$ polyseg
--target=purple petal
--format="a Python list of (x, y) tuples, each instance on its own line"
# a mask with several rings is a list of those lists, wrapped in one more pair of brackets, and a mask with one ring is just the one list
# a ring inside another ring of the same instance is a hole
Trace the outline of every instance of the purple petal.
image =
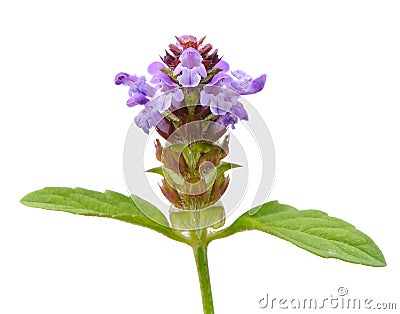
[(155, 126), (161, 122), (164, 118), (160, 112), (154, 109), (150, 111), (150, 116), (154, 126)]
[(182, 70), (185, 68), (180, 62), (174, 70), (173, 73), (174, 77), (175, 76), (182, 72)]
[(152, 121), (150, 114), (150, 110), (147, 108), (144, 109), (133, 119), (138, 127), (142, 128), (145, 133), (149, 134), (149, 129), (153, 126)]
[(146, 96), (140, 93), (137, 93), (128, 99), (127, 104), (128, 107), (133, 107), (137, 105), (143, 105), (150, 101), (149, 100)]
[(154, 108), (155, 109), (159, 111), (163, 111), (169, 109), (170, 105), (171, 107), (172, 96), (173, 95), (169, 94), (165, 93), (167, 94), (162, 94), (158, 97), (153, 100), (152, 100), (151, 104)]
[(226, 113), (226, 114), (219, 117), (216, 122), (221, 124), (225, 126), (226, 127), (230, 124), (233, 130), (235, 127), (234, 125), (238, 122), (238, 118), (234, 116), (229, 113)]
[(244, 71), (238, 70), (234, 71), (231, 71), (232, 75), (240, 80), (241, 79), (250, 78), (251, 80), (251, 78), (247, 76), (247, 75)]
[(181, 89), (177, 89), (173, 94), (173, 98), (176, 100), (174, 101), (181, 102), (184, 100), (184, 95)]
[(156, 75), (161, 69), (165, 68), (165, 65), (163, 63), (159, 62), (152, 62), (148, 67), (148, 73), (152, 75)]
[(223, 115), (228, 112), (229, 112), (232, 106), (232, 102), (228, 100), (226, 100), (222, 92), (220, 94), (211, 97), (209, 103), (211, 112), (216, 115)]
[(250, 88), (243, 93), (240, 94), (244, 95), (253, 94), (258, 92), (262, 90), (264, 88), (266, 80), (266, 74), (264, 74), (259, 77), (251, 81), (251, 83)]
[(199, 51), (191, 47), (189, 47), (183, 51), (179, 59), (180, 59), (182, 66), (191, 69), (200, 66), (201, 63), (203, 59)]
[(154, 75), (150, 81), (150, 82), (154, 84), (158, 84), (163, 83), (169, 86), (177, 86), (177, 84), (173, 82), (169, 76), (166, 73), (160, 72), (155, 75)]
[(200, 74), (204, 79), (207, 75), (207, 72), (204, 65), (202, 63), (197, 67), (195, 68), (198, 74)]
[(217, 106), (210, 106), (210, 111), (215, 115), (219, 115), (217, 116), (224, 115), (228, 112), (226, 111), (221, 108)]
[(222, 85), (231, 83), (233, 79), (227, 74), (223, 72), (220, 72), (213, 76), (213, 77), (209, 84), (212, 85)]
[(199, 74), (197, 73), (196, 69), (193, 69), (183, 68), (182, 73), (178, 78), (179, 83), (184, 87), (193, 87), (197, 86), (200, 82), (201, 79)]
[(221, 60), (213, 67), (215, 68), (220, 69), (223, 71), (221, 72), (225, 72), (229, 71), (229, 64), (226, 62), (222, 60)]
[(238, 102), (238, 103), (231, 107), (231, 113), (241, 120), (248, 120), (248, 114), (246, 110), (241, 103)]
[(116, 85), (120, 85), (125, 83), (128, 79), (129, 74), (122, 72), (121, 72), (116, 75), (114, 80)]
[(211, 99), (212, 95), (208, 94), (204, 87), (204, 89), (201, 91), (200, 96), (200, 102), (202, 105), (203, 106), (209, 106)]
[(124, 72), (121, 72), (116, 75), (114, 80), (116, 85), (120, 85), (131, 86), (138, 80), (138, 77), (135, 75), (130, 75)]
[(233, 87), (233, 89), (239, 92), (243, 91), (244, 93), (244, 89), (241, 83), (237, 81), (233, 81), (231, 84), (231, 87)]

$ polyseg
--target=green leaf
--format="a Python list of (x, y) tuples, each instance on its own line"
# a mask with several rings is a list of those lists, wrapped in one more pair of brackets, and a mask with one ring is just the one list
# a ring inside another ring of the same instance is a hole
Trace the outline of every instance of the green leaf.
[(326, 258), (334, 258), (353, 263), (379, 267), (386, 266), (386, 262), (382, 253), (373, 240), (350, 224), (340, 219), (328, 216), (326, 213), (316, 210), (304, 210), (300, 211), (291, 206), (280, 204), (276, 200), (259, 206), (257, 211), (251, 210), (238, 218), (231, 226), (214, 234), (210, 239), (210, 241), (228, 236), (237, 232), (248, 230), (259, 230), (281, 238), (290, 242), (297, 246), (317, 255)]
[(167, 220), (163, 214), (153, 205), (137, 196), (132, 195), (132, 198), (119, 193), (107, 190), (103, 193), (95, 191), (78, 188), (52, 187), (48, 187), (28, 194), (21, 199), (21, 203), (27, 206), (71, 213), (81, 215), (111, 218), (152, 229), (174, 240), (187, 243), (186, 238), (171, 229)]

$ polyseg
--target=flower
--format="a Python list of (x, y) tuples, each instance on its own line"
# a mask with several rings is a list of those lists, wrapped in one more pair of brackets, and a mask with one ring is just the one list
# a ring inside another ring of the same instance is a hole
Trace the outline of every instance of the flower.
[(179, 85), (172, 81), (171, 77), (164, 72), (162, 71), (166, 69), (166, 67), (163, 63), (159, 62), (152, 62), (148, 67), (148, 71), (152, 76), (152, 80), (151, 78), (150, 82), (157, 85), (155, 86), (163, 91), (167, 90), (171, 87), (176, 87)]
[(227, 73), (229, 69), (229, 65), (226, 61), (220, 60), (215, 66), (214, 68), (217, 69), (221, 70), (221, 71), (214, 75), (209, 84), (210, 85), (219, 85), (221, 86), (226, 85), (232, 82), (233, 81), (232, 77), (227, 74)]
[(128, 107), (132, 107), (138, 105), (143, 105), (150, 101), (149, 100), (144, 94), (140, 93), (135, 93), (137, 94), (134, 94), (128, 99), (127, 104)]
[(146, 68), (151, 77), (147, 82), (146, 77), (133, 75), (123, 72), (118, 73), (115, 79), (115, 84), (129, 87), (127, 106), (131, 107), (139, 105), (144, 107), (133, 120), (147, 135), (153, 127), (165, 140), (165, 142), (156, 141), (156, 159), (162, 163), (161, 172), (157, 171), (163, 178), (159, 185), (162, 193), (173, 206), (182, 210), (201, 210), (218, 202), (227, 189), (229, 182), (229, 175), (221, 168), (228, 153), (229, 134), (225, 134), (230, 126), (233, 130), (239, 121), (249, 119), (248, 113), (240, 100), (241, 96), (259, 92), (265, 86), (266, 74), (254, 79), (241, 70), (231, 71), (229, 64), (218, 55), (218, 51), (210, 44), (203, 44), (205, 37), (199, 40), (191, 35), (176, 37), (177, 43), (169, 45), (160, 61), (153, 62)]
[(200, 94), (200, 103), (204, 106), (209, 106), (212, 113), (216, 115), (224, 115), (230, 111), (231, 107), (235, 104), (237, 99), (239, 96), (238, 94), (228, 89), (217, 86), (208, 85), (204, 87)]
[(237, 102), (235, 105), (231, 106), (230, 111), (225, 113), (224, 115), (219, 117), (216, 122), (221, 124), (225, 126), (226, 127), (230, 125), (234, 130), (235, 128), (235, 124), (240, 120), (248, 120), (248, 114), (247, 112), (241, 103)]
[(174, 69), (173, 74), (175, 76), (180, 73), (183, 74), (177, 77), (177, 78), (181, 86), (186, 87), (192, 87), (196, 86), (200, 83), (201, 77), (206, 78), (207, 74), (204, 64), (202, 64), (203, 59), (199, 51), (191, 47), (185, 49), (181, 55), (179, 59), (182, 62)]
[(230, 83), (230, 87), (242, 95), (254, 94), (262, 90), (265, 84), (266, 79), (266, 75), (265, 74), (253, 80), (251, 77), (244, 72), (239, 70), (231, 72), (234, 77), (238, 79), (237, 80)]
[(204, 87), (200, 94), (200, 101), (203, 106), (209, 106), (212, 113), (220, 117), (215, 121), (225, 126), (231, 125), (235, 129), (234, 125), (240, 120), (248, 120), (248, 114), (244, 107), (239, 101), (240, 95), (234, 91), (227, 88), (216, 86), (204, 86)]
[(129, 86), (130, 80), (133, 84), (136, 80), (136, 77), (134, 76), (132, 76), (124, 72), (121, 72), (117, 74), (114, 80), (116, 85), (120, 85), (122, 84), (126, 86)]
[(116, 75), (115, 80), (115, 85), (124, 85), (130, 87), (129, 92), (130, 97), (127, 102), (127, 106), (132, 107), (137, 105), (141, 105), (146, 104), (150, 99), (146, 97), (153, 97), (157, 89), (146, 83), (146, 78), (143, 76), (139, 77), (135, 75), (130, 75), (124, 72), (121, 72)]
[(178, 84), (174, 83), (171, 79), (163, 70), (166, 69), (165, 65), (159, 62), (154, 62), (148, 66), (148, 72), (153, 75), (153, 76), (150, 82), (156, 85), (161, 93), (159, 97), (155, 98), (153, 106), (158, 110), (163, 111), (169, 109), (172, 103), (174, 103), (175, 107), (179, 107), (178, 104), (183, 101), (184, 97), (182, 90), (178, 88)]
[(162, 117), (160, 113), (152, 107), (153, 106), (148, 105), (141, 111), (139, 113), (134, 119), (135, 122), (137, 126), (141, 128), (146, 134), (149, 134), (149, 129), (156, 125), (158, 121), (162, 119)]
[(176, 109), (177, 108), (181, 107), (180, 104), (184, 99), (184, 95), (182, 91), (178, 88), (176, 88), (168, 91), (162, 94), (158, 97), (153, 100), (152, 104), (154, 108), (160, 111), (164, 111), (170, 108), (172, 103)]
[[(238, 121), (248, 119), (247, 111), (238, 100), (240, 96), (256, 93), (262, 90), (265, 84), (266, 78), (265, 74), (254, 79), (242, 70), (230, 71), (230, 65), (218, 55), (218, 49), (214, 49), (211, 44), (203, 44), (205, 36), (199, 40), (191, 35), (184, 35), (176, 38), (177, 42), (169, 45), (160, 61), (152, 62), (147, 69), (151, 77), (148, 83), (146, 77), (133, 75), (123, 72), (118, 73), (115, 78), (115, 84), (129, 87), (129, 98), (126, 104), (130, 107), (140, 105), (145, 106), (135, 119), (136, 124), (147, 133), (153, 126), (166, 139), (173, 131), (189, 122), (204, 119), (218, 123), (226, 127), (234, 127)], [(160, 118), (158, 123), (154, 122), (156, 118)]]

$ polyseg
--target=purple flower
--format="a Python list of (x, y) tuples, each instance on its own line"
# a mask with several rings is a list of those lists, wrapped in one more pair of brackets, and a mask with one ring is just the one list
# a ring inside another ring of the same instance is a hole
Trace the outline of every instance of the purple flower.
[(221, 124), (225, 126), (225, 127), (230, 125), (235, 129), (234, 125), (240, 120), (248, 120), (248, 114), (244, 107), (238, 100), (240, 96), (239, 94), (229, 89), (224, 86), (206, 85), (203, 89), (200, 94), (200, 101), (203, 106), (209, 106), (212, 113), (220, 117), (215, 121)]
[(219, 117), (216, 122), (222, 124), (223, 126), (227, 126), (231, 125), (232, 129), (236, 128), (235, 127), (235, 124), (240, 120), (249, 120), (249, 117), (246, 110), (241, 103), (237, 102), (236, 104), (231, 107), (230, 111)]
[[(129, 98), (126, 104), (130, 107), (141, 105), (145, 107), (135, 119), (136, 124), (148, 134), (150, 128), (155, 127), (158, 133), (165, 138), (179, 126), (193, 120), (191, 114), (196, 119), (212, 113), (210, 117), (212, 121), (216, 121), (224, 127), (230, 126), (234, 128), (236, 123), (241, 120), (248, 120), (248, 113), (239, 100), (240, 96), (259, 92), (263, 89), (266, 79), (266, 74), (254, 79), (244, 72), (239, 70), (230, 72), (229, 64), (221, 59), (210, 44), (203, 44), (205, 37), (198, 40), (194, 36), (186, 35), (176, 38), (178, 43), (169, 45), (169, 51), (166, 50), (166, 55), (160, 59), (164, 62), (153, 62), (147, 67), (151, 77), (150, 82), (146, 82), (146, 77), (133, 75), (123, 72), (118, 73), (115, 79), (115, 84), (129, 87)], [(193, 91), (197, 93), (197, 89), (190, 89), (199, 85), (203, 81), (209, 82), (200, 89), (200, 104), (205, 108), (199, 111), (183, 110), (177, 110), (192, 103), (191, 95)], [(165, 110), (174, 114), (165, 114)]]
[(216, 86), (208, 85), (203, 88), (200, 94), (200, 101), (203, 106), (209, 106), (212, 113), (216, 115), (223, 115), (228, 112), (234, 103), (232, 101), (232, 97), (230, 97), (234, 95), (228, 95), (229, 91), (232, 94), (233, 92), (226, 89), (221, 89), (223, 88)]
[(116, 76), (114, 80), (116, 85), (123, 85), (131, 87), (131, 89), (129, 90), (139, 91), (145, 94), (146, 95), (152, 92), (153, 88), (145, 82), (146, 78), (143, 76), (139, 77), (135, 75), (131, 75), (123, 72), (119, 72)]
[(221, 60), (213, 67), (221, 70), (222, 70), (223, 73), (225, 73), (229, 71), (229, 64), (225, 61)]
[(163, 93), (158, 97), (152, 100), (152, 106), (156, 109), (160, 111), (164, 111), (170, 108), (172, 104), (175, 108), (177, 108), (181, 107), (181, 103), (184, 99), (184, 95), (181, 89), (177, 88), (175, 88)]
[(144, 109), (136, 116), (134, 120), (137, 126), (141, 128), (142, 128), (145, 133), (149, 134), (149, 131), (152, 127), (157, 125), (163, 118), (161, 114), (155, 109), (151, 106), (150, 105), (146, 105)]
[(143, 105), (150, 101), (149, 100), (146, 96), (140, 93), (135, 93), (137, 94), (133, 94), (128, 100), (127, 103), (126, 103), (128, 107), (133, 107), (137, 105)]
[(266, 79), (266, 75), (265, 74), (255, 79), (253, 79), (243, 71), (237, 70), (238, 71), (233, 71), (231, 72), (234, 77), (238, 79), (237, 80), (230, 83), (230, 87), (242, 95), (254, 94), (262, 90), (265, 84)]
[(150, 85), (146, 83), (146, 78), (143, 76), (139, 77), (138, 77), (134, 84), (131, 85), (129, 92), (130, 95), (132, 95), (136, 93), (140, 93), (146, 96), (153, 97), (156, 91), (156, 88), (155, 88)]
[(245, 120), (247, 121), (249, 119), (248, 114), (246, 110), (240, 102), (238, 102), (233, 106), (231, 108), (231, 113), (237, 117), (241, 120)]
[(164, 91), (168, 91), (177, 87), (178, 87), (178, 84), (174, 83), (170, 77), (170, 76), (165, 73), (161, 70), (166, 68), (164, 64), (160, 62), (152, 62), (148, 67), (148, 72), (152, 75), (152, 79), (150, 81), (151, 83), (156, 84), (156, 88), (159, 89), (164, 92)]
[(128, 85), (128, 81), (133, 79), (133, 84), (136, 79), (136, 77), (134, 77), (124, 72), (121, 72), (116, 75), (114, 80), (116, 85), (120, 85), (122, 84), (126, 86)]
[(216, 122), (221, 124), (225, 126), (225, 127), (231, 125), (232, 129), (235, 129), (235, 124), (240, 120), (248, 120), (248, 114), (247, 112), (241, 103), (237, 102), (235, 105), (231, 106), (230, 111), (219, 117)]
[(116, 75), (115, 80), (115, 85), (124, 85), (130, 87), (129, 92), (130, 97), (127, 102), (127, 104), (130, 108), (136, 105), (142, 105), (148, 102), (150, 100), (146, 97), (153, 97), (157, 89), (146, 83), (146, 78), (143, 76), (139, 77), (135, 75), (130, 75), (126, 73), (122, 72)]
[(190, 47), (183, 51), (179, 59), (180, 62), (173, 72), (175, 76), (181, 73), (181, 75), (177, 78), (180, 84), (184, 87), (195, 87), (200, 83), (201, 77), (206, 77), (207, 75), (206, 69), (202, 63), (203, 59), (201, 55), (198, 50)]
[(235, 116), (229, 113), (227, 113), (224, 115), (219, 117), (216, 121), (217, 123), (221, 124), (226, 127), (230, 125), (231, 125), (232, 129), (235, 129), (235, 127), (234, 125), (238, 122), (238, 118)]
[(233, 81), (232, 77), (225, 73), (229, 71), (229, 64), (226, 62), (222, 60), (220, 60), (213, 68), (220, 69), (222, 70), (215, 75), (213, 77), (209, 84), (212, 85), (220, 85), (218, 86), (226, 85), (232, 82)]
[[(150, 82), (157, 85), (160, 92), (167, 92), (167, 94), (160, 94), (159, 98), (155, 99), (153, 106), (157, 109), (161, 111), (169, 109), (172, 103), (176, 108), (180, 108), (180, 103), (184, 100), (184, 95), (181, 89), (179, 89), (177, 84), (173, 82), (169, 76), (160, 70), (167, 68), (160, 62), (154, 62), (148, 66), (148, 72), (153, 75), (153, 76)], [(154, 97), (158, 96), (157, 93)]]
[(150, 82), (154, 84), (158, 84), (156, 86), (157, 89), (161, 88), (163, 89), (167, 87), (174, 87), (179, 86), (171, 80), (170, 76), (160, 70), (165, 69), (167, 69), (166, 68), (164, 64), (160, 62), (152, 62), (148, 67), (148, 71), (152, 76)]

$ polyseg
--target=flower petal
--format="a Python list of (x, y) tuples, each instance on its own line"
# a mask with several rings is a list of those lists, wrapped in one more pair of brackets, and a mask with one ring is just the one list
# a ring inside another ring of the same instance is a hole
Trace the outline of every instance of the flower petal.
[(253, 94), (258, 92), (262, 90), (264, 88), (266, 80), (266, 74), (265, 74), (251, 81), (250, 88), (243, 93), (240, 94), (244, 95)]
[(134, 119), (135, 122), (138, 127), (142, 128), (145, 133), (149, 134), (149, 129), (153, 126), (153, 122), (151, 116), (151, 108), (146, 108), (139, 112), (139, 113)]
[(213, 77), (209, 84), (212, 85), (222, 85), (231, 83), (233, 79), (227, 74), (223, 72), (220, 72), (213, 76)]
[(231, 125), (232, 129), (235, 129), (235, 125), (238, 121), (238, 118), (235, 116), (229, 113), (226, 113), (226, 114), (219, 117), (216, 122), (221, 124), (225, 126), (226, 127), (230, 125)]
[(199, 74), (197, 73), (196, 69), (193, 69), (183, 68), (182, 73), (178, 78), (179, 83), (184, 87), (193, 87), (197, 86), (200, 82), (201, 79)]
[(120, 85), (131, 86), (135, 84), (138, 79), (139, 78), (135, 75), (131, 75), (127, 73), (123, 72), (121, 72), (116, 75), (114, 80), (116, 85)]
[(174, 99), (176, 100), (174, 101), (181, 102), (184, 100), (184, 95), (181, 89), (178, 89), (172, 94)]
[(222, 60), (221, 60), (213, 67), (215, 68), (220, 69), (223, 71), (221, 72), (225, 72), (229, 71), (229, 64), (226, 62)]
[(154, 84), (158, 84), (163, 83), (169, 86), (177, 86), (177, 84), (173, 82), (169, 76), (165, 73), (161, 72), (158, 72), (158, 73), (154, 75), (150, 81), (150, 82)]
[(200, 65), (203, 59), (198, 50), (191, 47), (189, 47), (182, 52), (182, 54), (179, 59), (180, 59), (182, 66), (191, 69)]
[(241, 79), (250, 78), (251, 80), (251, 78), (247, 76), (246, 72), (239, 70), (235, 70), (237, 71), (231, 71), (232, 75), (240, 80)]
[(199, 66), (195, 68), (198, 74), (200, 74), (204, 79), (207, 75), (207, 72), (204, 65), (202, 64), (199, 65)]
[(248, 120), (248, 114), (246, 110), (241, 103), (237, 102), (234, 106), (231, 107), (231, 113), (241, 120)]
[(127, 104), (128, 107), (133, 107), (137, 105), (143, 105), (150, 101), (149, 100), (146, 96), (141, 93), (137, 93), (128, 99)]
[(173, 75), (175, 76), (182, 72), (182, 71), (184, 68), (181, 63), (180, 64), (179, 63), (175, 69), (174, 68)]
[(148, 73), (152, 75), (156, 75), (161, 69), (165, 68), (165, 65), (163, 63), (159, 62), (152, 62), (148, 67)]
[(152, 100), (151, 104), (153, 107), (155, 109), (159, 111), (164, 111), (168, 109), (171, 105), (172, 95), (170, 94), (161, 94), (161, 95), (153, 100)]

